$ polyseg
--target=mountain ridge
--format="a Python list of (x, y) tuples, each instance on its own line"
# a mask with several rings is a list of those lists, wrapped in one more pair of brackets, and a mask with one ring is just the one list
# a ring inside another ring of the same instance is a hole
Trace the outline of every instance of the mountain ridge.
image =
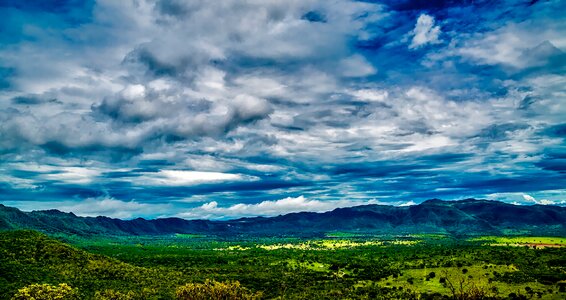
[(299, 212), (270, 217), (260, 217), (242, 218), (224, 221), (204, 220), (189, 220), (173, 217), (169, 218), (120, 220), (103, 216), (91, 217), (80, 217), (71, 212), (67, 213), (55, 210), (24, 212), (16, 208), (0, 205), (0, 229), (33, 229), (48, 233), (60, 233), (82, 235), (167, 235), (179, 233), (190, 233), (223, 236), (252, 235), (267, 236), (292, 235), (303, 236), (322, 235), (329, 232), (342, 231), (378, 234), (400, 234), (441, 233), (459, 235), (487, 234), (500, 235), (516, 232), (532, 234), (559, 235), (566, 235), (566, 207), (542, 205), (516, 205), (498, 201), (469, 199), (450, 201), (431, 199), (416, 205), (399, 207), (395, 206), (373, 204), (335, 209), (327, 212)]

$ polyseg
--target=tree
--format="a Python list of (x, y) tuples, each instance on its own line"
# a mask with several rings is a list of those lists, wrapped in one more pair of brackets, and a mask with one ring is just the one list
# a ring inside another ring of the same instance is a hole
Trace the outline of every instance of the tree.
[(452, 294), (452, 299), (459, 300), (477, 300), (489, 298), (492, 295), (488, 295), (493, 291), (488, 288), (484, 286), (480, 286), (476, 285), (473, 281), (466, 277), (460, 276), (455, 279), (449, 277), (447, 272), (445, 270), (444, 275), (446, 287), (448, 287)]
[(48, 284), (32, 284), (18, 290), (18, 291), (12, 298), (12, 300), (53, 300), (66, 299), (72, 300), (79, 299), (77, 290), (73, 288), (65, 283), (62, 283), (57, 286), (52, 285)]
[(221, 300), (260, 299), (261, 294), (252, 292), (244, 287), (242, 287), (238, 281), (230, 282), (222, 282), (206, 280), (204, 283), (189, 283), (183, 286), (178, 287), (176, 293), (177, 300), (204, 300), (208, 299), (213, 300)]

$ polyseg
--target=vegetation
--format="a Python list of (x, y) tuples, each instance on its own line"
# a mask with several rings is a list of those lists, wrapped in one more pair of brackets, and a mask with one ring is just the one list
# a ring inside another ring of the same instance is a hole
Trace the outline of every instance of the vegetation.
[(494, 246), (520, 246), (543, 247), (559, 247), (566, 246), (566, 238), (555, 237), (525, 236), (486, 236), (484, 237), (477, 237), (469, 239), (472, 241), (479, 241)]
[(402, 207), (378, 205), (370, 205), (342, 208), (323, 213), (306, 212), (266, 218), (249, 218), (244, 221), (240, 220), (215, 221), (205, 220), (187, 220), (175, 218), (148, 220), (143, 219), (127, 220), (112, 219), (107, 217), (87, 218), (54, 210), (25, 212), (0, 204), (0, 229), (31, 229), (49, 233), (87, 236), (96, 235), (100, 237), (115, 236), (174, 236), (178, 238), (197, 239), (213, 236), (220, 238), (231, 238), (235, 236), (262, 237), (312, 237), (342, 238), (353, 239), (373, 236), (377, 234), (395, 234), (399, 235), (420, 234), (483, 235), (557, 235), (566, 236), (566, 207), (533, 205), (529, 206), (514, 205), (496, 201), (467, 199), (458, 201), (429, 200), (417, 205)]
[[(507, 246), (490, 247), (493, 239), (458, 239), (447, 236), (432, 235), (406, 236), (361, 236), (344, 234), (316, 239), (235, 237), (231, 239), (201, 236), (121, 237), (81, 237), (61, 234), (54, 238), (32, 231), (4, 231), (0, 236), (0, 299), (98, 299), (368, 299), (566, 299), (566, 251), (562, 248), (542, 248)], [(68, 293), (62, 298), (55, 298), (63, 293)]]
[(48, 284), (32, 284), (23, 288), (19, 289), (17, 293), (13, 296), (12, 300), (41, 300), (74, 299), (78, 299), (78, 295), (76, 289), (71, 288), (68, 284), (63, 283), (55, 286)]
[(262, 295), (259, 293), (254, 293), (243, 287), (242, 287), (238, 281), (232, 282), (225, 282), (225, 283), (207, 280), (203, 283), (191, 283), (178, 287), (176, 293), (177, 299), (186, 300), (213, 300), (236, 299), (248, 300), (249, 299), (259, 299)]

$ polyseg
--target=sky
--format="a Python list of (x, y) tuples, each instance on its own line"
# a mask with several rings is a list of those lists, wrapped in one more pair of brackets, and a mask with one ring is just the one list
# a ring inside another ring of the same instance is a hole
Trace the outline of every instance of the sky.
[(325, 211), (340, 207), (368, 204), (413, 205), (432, 198), (451, 200), (474, 197), (520, 204), (566, 204), (566, 1), (473, 1), (225, 0), (221, 1), (189, 0), (0, 0), (0, 203), (26, 210), (57, 209), (85, 216), (103, 215), (125, 219), (167, 217), (226, 219), (250, 216), (270, 216), (299, 211)]

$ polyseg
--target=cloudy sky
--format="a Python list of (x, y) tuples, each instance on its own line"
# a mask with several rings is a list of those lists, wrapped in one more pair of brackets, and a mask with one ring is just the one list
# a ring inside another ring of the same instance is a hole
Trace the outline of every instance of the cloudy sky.
[(2, 0), (0, 4), (0, 203), (28, 210), (55, 208), (83, 215), (105, 215), (124, 218), (171, 216), (220, 219), (301, 211), (318, 211), (369, 203), (409, 205), (431, 198), (456, 199), (475, 197), (525, 204), (565, 204), (566, 186), (566, 1), (474, 1), (224, 0), (220, 1), (190, 0), (60, 0), (38, 1)]

